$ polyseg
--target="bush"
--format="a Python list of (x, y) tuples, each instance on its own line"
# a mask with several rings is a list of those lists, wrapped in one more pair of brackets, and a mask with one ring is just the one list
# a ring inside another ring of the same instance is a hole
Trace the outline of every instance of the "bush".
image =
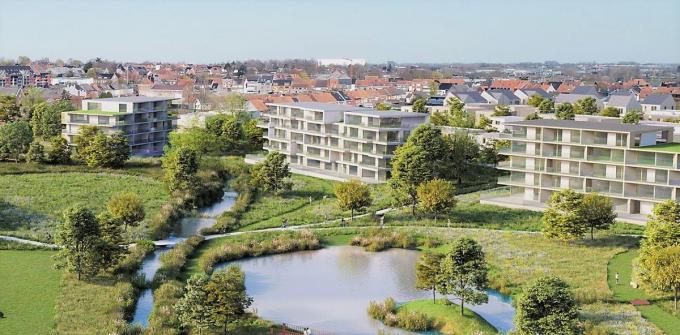
[(393, 231), (386, 229), (371, 229), (353, 238), (350, 245), (364, 247), (365, 250), (375, 252), (391, 248), (396, 248), (413, 249), (418, 245), (416, 236), (410, 233), (399, 231)]
[(412, 312), (404, 310), (399, 310), (396, 316), (398, 327), (411, 331), (425, 331), (431, 329), (433, 325), (433, 321), (428, 316), (421, 312), (414, 311)]
[(193, 252), (205, 239), (201, 236), (193, 236), (179, 243), (171, 250), (161, 255), (160, 260), (161, 265), (153, 279), (155, 283), (160, 283), (170, 279), (177, 278), (180, 274), (182, 269), (186, 263), (187, 259)]
[(170, 335), (181, 334), (181, 326), (177, 314), (174, 309), (174, 305), (183, 296), (183, 284), (177, 281), (169, 281), (159, 286), (154, 292), (154, 302), (153, 311), (149, 319), (148, 334), (163, 334)]
[(320, 242), (318, 238), (313, 232), (306, 231), (294, 232), (287, 234), (279, 234), (272, 238), (260, 241), (256, 240), (250, 240), (239, 243), (226, 243), (217, 248), (208, 251), (199, 259), (199, 265), (204, 272), (209, 273), (213, 271), (215, 265), (222, 262), (248, 257), (254, 257), (266, 255), (308, 250), (312, 250), (320, 248)]
[(431, 329), (433, 326), (433, 320), (423, 313), (419, 312), (412, 312), (404, 310), (398, 310), (395, 300), (389, 296), (382, 303), (371, 301), (367, 309), (367, 313), (372, 318), (378, 320), (391, 327), (399, 327), (411, 331), (425, 331)]

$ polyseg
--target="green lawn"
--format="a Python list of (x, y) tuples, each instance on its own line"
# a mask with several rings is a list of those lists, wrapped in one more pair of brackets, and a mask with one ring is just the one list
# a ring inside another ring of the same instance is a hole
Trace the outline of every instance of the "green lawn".
[[(343, 216), (350, 217), (349, 211), (342, 211), (337, 208), (334, 187), (338, 182), (299, 175), (293, 175), (292, 179), (293, 185), (292, 189), (280, 195), (263, 195), (257, 198), (240, 220), (242, 226), (241, 230), (253, 230), (281, 226), (284, 219), (288, 219), (288, 225), (296, 225), (322, 222), (326, 218), (338, 218)], [(392, 202), (387, 184), (380, 185), (372, 185), (373, 205), (369, 207), (369, 211), (389, 207)], [(312, 198), (311, 205), (309, 200)]]
[(159, 158), (143, 157), (133, 157), (124, 163), (123, 167), (117, 169), (97, 168), (91, 168), (85, 165), (77, 164), (66, 164), (54, 165), (50, 164), (28, 163), (0, 162), (0, 175), (13, 174), (44, 173), (90, 172), (97, 173), (113, 173), (144, 176), (161, 179), (164, 173), (161, 167), (161, 163)]
[[(668, 334), (672, 334), (677, 333), (680, 328), (680, 318), (673, 315), (660, 306), (661, 301), (655, 301), (656, 296), (651, 296), (642, 289), (636, 289), (630, 286), (632, 275), (632, 265), (633, 261), (638, 255), (638, 250), (636, 249), (621, 253), (612, 258), (608, 266), (608, 283), (612, 290), (614, 299), (623, 303), (628, 303), (632, 300), (637, 299), (643, 299), (648, 300), (653, 303), (648, 306), (641, 306), (637, 307), (643, 317), (653, 323)], [(616, 285), (615, 274), (618, 271), (620, 278), (620, 283)]]
[(56, 253), (52, 251), (30, 251), (0, 250), (0, 311), (4, 313), (5, 318), (0, 320), (0, 334), (28, 335), (39, 334), (48, 334), (54, 323), (55, 306), (60, 287), (60, 272), (51, 267), (53, 263), (52, 256)]
[(162, 181), (152, 178), (119, 174), (97, 173), (78, 173), (45, 173), (10, 175), (0, 175), (0, 182), (0, 230), (11, 231), (27, 230), (45, 232), (51, 231), (55, 223), (59, 221), (64, 209), (76, 203), (80, 203), (85, 205), (96, 213), (104, 210), (109, 199), (115, 194), (121, 192), (132, 192), (137, 194), (144, 200), (146, 211), (146, 223), (159, 211), (161, 206), (168, 200), (169, 196)]
[(477, 314), (466, 308), (463, 316), (460, 315), (460, 306), (455, 304), (446, 305), (441, 301), (437, 301), (436, 305), (431, 299), (411, 301), (399, 306), (399, 309), (404, 309), (410, 311), (421, 312), (434, 319), (436, 327), (441, 333), (455, 335), (478, 334), (498, 334), (495, 328)]

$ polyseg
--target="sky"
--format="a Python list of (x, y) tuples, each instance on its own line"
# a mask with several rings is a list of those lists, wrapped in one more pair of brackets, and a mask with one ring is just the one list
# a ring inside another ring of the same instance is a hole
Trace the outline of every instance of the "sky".
[(480, 1), (458, 0), (153, 0), (0, 0), (0, 57), (13, 58), (23, 54), (32, 58), (89, 59), (97, 57), (119, 61), (146, 61), (211, 63), (250, 59), (329, 58), (362, 58), (370, 62), (474, 63), (481, 62), (507, 63), (527, 61), (592, 62), (610, 62), (627, 61), (665, 63), (680, 63), (680, 0), (493, 0)]

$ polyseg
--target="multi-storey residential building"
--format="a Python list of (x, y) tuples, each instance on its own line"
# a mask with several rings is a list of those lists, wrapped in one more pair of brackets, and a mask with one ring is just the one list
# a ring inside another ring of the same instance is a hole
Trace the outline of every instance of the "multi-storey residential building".
[(62, 112), (62, 122), (64, 126), (62, 134), (72, 146), (81, 126), (98, 126), (106, 135), (121, 131), (126, 134), (133, 154), (142, 155), (153, 155), (161, 153), (163, 148), (167, 141), (169, 132), (173, 129), (173, 123), (174, 117), (169, 116), (168, 110), (171, 99), (156, 97), (132, 96), (125, 97), (94, 99), (87, 99), (82, 101), (82, 110)]
[(390, 177), (390, 161), (396, 148), (404, 142), (414, 128), (427, 121), (427, 114), (396, 111), (382, 111), (345, 105), (306, 102), (308, 103), (270, 103), (268, 111), (262, 113), (259, 126), (267, 130), (264, 135), (266, 141), (264, 148), (270, 151), (278, 151), (286, 155), (292, 168), (340, 179), (358, 178), (368, 182), (383, 182)]
[(668, 199), (680, 199), (680, 143), (672, 143), (673, 128), (665, 126), (559, 120), (533, 120), (527, 121), (509, 122), (506, 126), (512, 131), (505, 136), (510, 142), (510, 147), (501, 152), (510, 158), (501, 164), (500, 169), (509, 171), (511, 175), (499, 179), (499, 183), (510, 186), (511, 196), (486, 199), (483, 202), (530, 209), (542, 209), (555, 191), (567, 188), (582, 192), (596, 192), (611, 198), (619, 215), (619, 219), (636, 223), (643, 223), (655, 204)]

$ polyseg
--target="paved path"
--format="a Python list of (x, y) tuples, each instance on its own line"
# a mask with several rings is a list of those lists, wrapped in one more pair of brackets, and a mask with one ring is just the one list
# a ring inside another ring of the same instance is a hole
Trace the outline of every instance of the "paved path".
[(53, 248), (54, 249), (58, 247), (54, 244), (51, 244), (42, 242), (19, 238), (15, 237), (0, 235), (0, 239), (3, 240), (15, 242), (24, 244), (28, 244), (38, 246), (49, 248)]

